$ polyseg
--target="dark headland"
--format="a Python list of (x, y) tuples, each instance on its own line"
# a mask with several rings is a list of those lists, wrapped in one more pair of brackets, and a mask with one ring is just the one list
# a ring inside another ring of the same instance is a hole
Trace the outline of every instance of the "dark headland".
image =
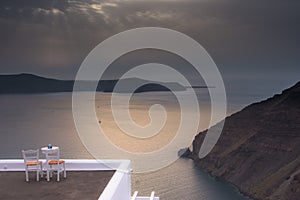
[[(17, 74), (15, 75), (0, 75), (0, 94), (15, 94), (42, 93), (65, 92), (73, 92), (74, 80), (60, 80), (42, 77), (31, 74)], [(115, 92), (124, 93), (131, 92), (127, 90), (133, 86), (140, 85), (142, 86), (138, 88), (133, 92), (137, 93), (141, 92), (160, 91), (183, 91), (187, 89), (178, 83), (172, 82), (160, 83), (162, 82), (154, 82), (146, 80), (135, 78), (127, 78), (129, 79), (111, 80), (103, 80), (99, 81), (97, 87), (97, 91), (106, 92)], [(92, 81), (80, 81), (82, 87), (82, 91), (90, 91), (90, 87), (89, 87), (92, 83)], [(119, 82), (121, 87), (117, 90), (114, 90), (115, 85)]]
[(207, 171), (213, 176), (231, 183), (237, 186), (241, 192), (255, 199), (266, 200), (299, 200), (300, 198), (300, 81), (296, 85), (264, 101), (252, 104), (240, 111), (226, 118), (222, 134), (216, 145), (210, 153), (204, 158), (199, 160), (197, 155), (206, 133), (206, 131), (199, 133), (195, 138), (193, 142), (193, 151), (187, 156), (192, 157), (197, 165)]

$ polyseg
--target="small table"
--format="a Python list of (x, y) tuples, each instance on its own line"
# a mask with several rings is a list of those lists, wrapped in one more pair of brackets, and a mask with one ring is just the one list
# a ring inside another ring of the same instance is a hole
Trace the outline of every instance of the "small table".
[(56, 146), (51, 147), (53, 148), (43, 147), (41, 148), (41, 152), (47, 156), (48, 154), (52, 153), (56, 150), (60, 148)]

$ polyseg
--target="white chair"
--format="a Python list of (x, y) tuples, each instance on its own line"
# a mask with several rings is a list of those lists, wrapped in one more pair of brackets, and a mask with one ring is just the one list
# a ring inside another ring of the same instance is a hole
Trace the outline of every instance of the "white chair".
[(28, 172), (31, 171), (36, 171), (36, 180), (39, 181), (39, 176), (40, 174), (42, 178), (43, 177), (42, 164), (41, 160), (40, 162), (39, 159), (39, 151), (38, 149), (36, 150), (22, 150), (22, 154), (24, 159), (25, 171), (26, 179), (27, 183), (29, 180), (29, 176)]
[(155, 196), (155, 192), (153, 191), (152, 191), (150, 196), (150, 200), (154, 200)]
[(137, 192), (136, 190), (131, 198), (131, 200), (136, 200), (138, 194), (138, 190)]
[(156, 196), (155, 198), (155, 193), (156, 192), (152, 191), (151, 194), (149, 198), (147, 197), (138, 197), (137, 194), (138, 196), (138, 191), (135, 191), (131, 198), (131, 200), (144, 199), (154, 200), (158, 198)]
[(60, 173), (63, 172), (64, 176), (65, 179), (66, 177), (66, 172), (65, 161), (60, 159), (60, 152), (59, 148), (55, 149), (50, 150), (46, 155), (47, 169), (47, 181), (50, 181), (50, 177), (52, 177), (52, 172), (55, 171), (57, 172), (57, 181), (60, 181)]

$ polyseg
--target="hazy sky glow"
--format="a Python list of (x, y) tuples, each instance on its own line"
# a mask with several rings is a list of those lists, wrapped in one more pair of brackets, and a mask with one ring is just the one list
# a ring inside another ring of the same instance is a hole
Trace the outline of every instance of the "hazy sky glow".
[(300, 74), (300, 11), (300, 2), (296, 0), (268, 0), (264, 1), (254, 0), (243, 1), (237, 0), (122, 0), (99, 1), (89, 0), (80, 1), (74, 0), (49, 0), (21, 1), (5, 0), (0, 2), (0, 74), (27, 72), (52, 77), (64, 79), (73, 79), (80, 64), (88, 53), (100, 42), (112, 35), (128, 29), (147, 26), (155, 26), (173, 29), (188, 35), (203, 45), (213, 58), (229, 85), (231, 80), (248, 80), (249, 84), (258, 80), (264, 80), (282, 82), (287, 85), (296, 82)]

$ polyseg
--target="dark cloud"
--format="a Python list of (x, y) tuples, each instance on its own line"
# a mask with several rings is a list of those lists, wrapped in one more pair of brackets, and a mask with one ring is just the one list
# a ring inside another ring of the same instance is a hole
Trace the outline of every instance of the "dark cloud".
[(242, 1), (236, 0), (203, 0), (197, 1), (175, 0), (164, 1), (154, 0), (144, 0), (136, 1), (132, 0), (92, 1), (68, 1), (64, 0), (32, 1), (1, 1), (0, 8), (0, 40), (1, 44), (0, 51), (0, 73), (29, 72), (62, 78), (73, 78), (80, 64), (89, 51), (99, 43), (110, 36), (127, 29), (146, 26), (156, 26), (170, 28), (183, 32), (200, 42), (212, 56), (224, 74), (259, 73), (269, 71), (279, 76), (282, 69), (294, 74), (299, 74), (300, 30), (300, 2), (293, 0)]

